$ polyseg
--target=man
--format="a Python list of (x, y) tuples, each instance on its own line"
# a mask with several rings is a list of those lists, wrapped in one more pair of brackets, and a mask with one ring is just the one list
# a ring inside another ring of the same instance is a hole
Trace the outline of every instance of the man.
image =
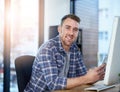
[(100, 67), (97, 67), (88, 71), (87, 70), (83, 62), (81, 54), (75, 42), (77, 38), (79, 29), (80, 21), (79, 17), (75, 16), (77, 15), (67, 14), (69, 15), (66, 15), (62, 18), (60, 26), (58, 28), (59, 35), (45, 43), (41, 46), (35, 59), (33, 66), (32, 74), (31, 79), (26, 88), (24, 91), (25, 92), (49, 92), (54, 90), (63, 89), (69, 89), (78, 86), (86, 84), (98, 82), (96, 81), (101, 80), (104, 78), (104, 71), (105, 65), (101, 65)]

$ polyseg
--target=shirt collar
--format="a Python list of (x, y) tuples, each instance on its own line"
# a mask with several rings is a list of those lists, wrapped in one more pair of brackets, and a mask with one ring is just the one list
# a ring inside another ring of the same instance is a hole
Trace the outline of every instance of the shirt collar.
[[(65, 52), (64, 48), (62, 47), (62, 43), (60, 39), (60, 38), (59, 34), (56, 38), (58, 43), (57, 42), (59, 51), (64, 52)], [(70, 50), (69, 52), (73, 52), (77, 50), (78, 50), (78, 48), (76, 44), (76, 42), (75, 42), (71, 45)]]

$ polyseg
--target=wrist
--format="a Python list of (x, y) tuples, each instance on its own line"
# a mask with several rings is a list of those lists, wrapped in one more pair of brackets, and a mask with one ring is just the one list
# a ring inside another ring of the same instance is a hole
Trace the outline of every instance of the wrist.
[(80, 77), (79, 76), (79, 80), (82, 82), (80, 83), (84, 85), (89, 83), (88, 77), (85, 75)]

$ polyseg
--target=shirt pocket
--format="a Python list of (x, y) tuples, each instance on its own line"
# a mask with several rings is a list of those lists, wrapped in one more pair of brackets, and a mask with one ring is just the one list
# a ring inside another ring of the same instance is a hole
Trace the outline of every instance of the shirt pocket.
[(58, 69), (62, 69), (64, 65), (63, 61), (61, 60), (56, 60), (57, 65)]
[(58, 60), (60, 59), (56, 59), (57, 69), (58, 67), (58, 73), (62, 73), (61, 72), (63, 69), (64, 63), (64, 59)]
[(54, 58), (56, 62), (56, 65), (58, 69), (58, 73), (60, 73), (62, 71), (64, 64), (64, 56), (60, 54), (57, 53), (55, 56), (55, 58)]

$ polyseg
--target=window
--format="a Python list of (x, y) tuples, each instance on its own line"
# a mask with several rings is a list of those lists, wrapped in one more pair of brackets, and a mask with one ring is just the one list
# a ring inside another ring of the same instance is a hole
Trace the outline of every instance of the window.
[(99, 40), (103, 40), (104, 41), (108, 40), (108, 31), (106, 31), (102, 30), (104, 31), (99, 31)]
[(102, 40), (103, 38), (103, 32), (99, 32), (99, 39)]
[[(17, 82), (16, 79), (16, 75), (14, 63), (15, 59), (20, 56), (23, 55), (27, 54), (28, 55), (36, 55), (38, 48), (38, 42), (39, 31), (38, 33), (39, 25), (39, 0), (4, 0), (0, 0), (0, 20), (1, 18), (0, 27), (0, 63), (0, 92), (3, 92), (3, 68), (4, 64), (3, 63), (4, 57), (7, 58), (7, 57), (5, 57), (10, 55), (10, 59), (9, 61), (9, 57), (7, 60), (8, 60), (7, 62), (11, 61), (10, 62), (10, 87), (10, 92), (18, 92)], [(7, 42), (10, 43), (11, 46), (10, 47), (8, 50), (10, 49), (10, 52), (6, 52), (3, 56), (4, 50), (5, 47), (6, 49), (6, 45), (3, 43), (7, 43)], [(11, 34), (7, 34), (5, 29), (9, 30), (10, 31), (9, 33)], [(4, 13), (7, 13), (5, 12), (9, 13), (5, 15), (5, 17), (4, 18)], [(8, 82), (9, 80), (9, 76), (8, 76), (7, 77)], [(6, 41), (6, 39), (9, 39), (10, 36), (10, 40), (8, 41), (9, 40)], [(5, 87), (5, 89), (8, 89), (9, 87)], [(6, 8), (7, 6), (8, 10), (7, 12)], [(7, 53), (9, 55), (4, 55)], [(8, 74), (9, 75), (9, 72), (4, 77)], [(6, 81), (4, 84), (6, 85)], [(10, 24), (7, 26), (5, 25)], [(8, 5), (8, 6), (6, 5), (7, 3)], [(7, 19), (8, 17), (9, 21)], [(8, 66), (9, 64), (9, 63), (7, 64)], [(6, 70), (5, 68), (4, 72)], [(10, 8), (9, 6), (10, 3)], [(5, 37), (5, 42), (4, 40)], [(8, 21), (5, 21), (6, 20)]]
[(40, 0), (12, 0), (11, 5), (11, 20), (12, 18), (11, 23), (11, 54), (10, 52), (11, 58), (11, 79), (10, 77), (11, 81), (11, 92), (16, 92), (17, 87), (16, 76), (14, 66), (14, 62), (16, 58), (22, 55), (26, 55), (24, 54), (31, 55), (36, 55), (36, 53), (38, 49), (38, 21), (39, 21), (38, 17), (39, 13), (38, 14), (39, 9), (38, 4), (39, 6), (38, 1)]
[(105, 35), (105, 40), (108, 40), (108, 32), (106, 30)]
[(4, 23), (3, 18), (4, 20), (4, 1), (2, 0), (0, 0), (0, 20), (1, 18), (0, 27), (0, 92), (3, 92), (3, 47), (4, 41), (3, 43), (4, 37), (4, 33), (3, 35), (4, 30), (3, 32), (4, 28), (3, 23)]

